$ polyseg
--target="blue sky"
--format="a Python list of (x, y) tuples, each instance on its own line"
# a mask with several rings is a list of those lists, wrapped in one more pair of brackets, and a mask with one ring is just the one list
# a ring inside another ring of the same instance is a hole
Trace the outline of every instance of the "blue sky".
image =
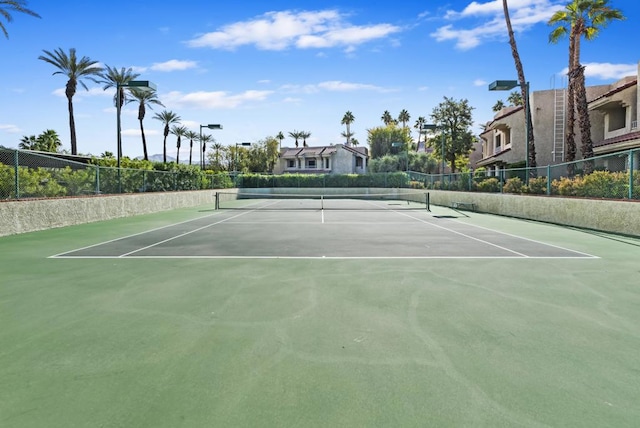
[[(5, 23), (10, 39), (0, 38), (3, 63), (0, 72), (0, 144), (16, 148), (22, 136), (53, 129), (60, 135), (65, 149), (70, 149), (64, 76), (52, 76), (55, 68), (37, 58), (45, 50), (76, 48), (78, 54), (117, 68), (133, 67), (142, 79), (154, 82), (165, 108), (179, 114), (184, 125), (198, 133), (200, 124), (221, 123), (224, 130), (210, 131), (217, 142), (225, 145), (258, 140), (295, 130), (311, 131), (310, 145), (326, 145), (343, 142), (341, 119), (347, 110), (356, 116), (351, 128), (361, 145), (365, 145), (369, 128), (382, 125), (381, 116), (388, 109), (395, 118), (402, 109), (410, 111), (412, 125), (419, 116), (427, 117), (444, 96), (467, 100), (474, 109), (475, 130), (492, 117), (491, 106), (509, 93), (488, 92), (487, 86), (492, 80), (517, 78), (506, 33), (501, 1), (440, 1), (381, 3), (366, 1), (335, 2), (317, 1), (295, 2), (278, 0), (225, 2), (190, 0), (175, 2), (131, 0), (113, 0), (109, 2), (30, 0), (27, 6), (41, 15), (41, 20), (17, 12), (12, 23)], [(547, 19), (567, 1), (545, 0), (510, 0), (511, 17), (526, 75), (533, 91), (561, 87), (568, 57), (568, 40), (549, 45)], [(595, 41), (582, 43), (582, 61), (586, 66), (587, 84), (604, 84), (635, 73), (640, 56), (637, 49), (640, 8), (636, 0), (612, 0), (611, 5), (622, 10), (627, 20), (610, 24)], [(79, 88), (74, 105), (79, 153), (98, 155), (105, 151), (116, 152), (116, 117), (111, 92), (87, 81), (90, 91)], [(134, 104), (123, 109), (123, 155), (133, 157), (143, 154)], [(155, 107), (144, 120), (150, 155), (162, 152), (162, 124), (151, 116), (164, 108)], [(168, 137), (169, 154), (175, 156), (175, 137)], [(282, 145), (293, 145), (289, 137)], [(181, 159), (189, 153), (183, 148)]]

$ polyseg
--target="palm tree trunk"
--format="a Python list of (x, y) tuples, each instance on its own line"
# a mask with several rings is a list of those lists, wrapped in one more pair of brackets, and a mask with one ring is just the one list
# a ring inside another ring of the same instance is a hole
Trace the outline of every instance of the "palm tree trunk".
[(143, 125), (143, 120), (141, 119), (139, 120), (141, 133), (142, 138), (143, 150), (144, 160), (147, 161), (148, 161), (148, 156), (146, 140)]
[(77, 155), (77, 144), (75, 124), (73, 108), (72, 97), (68, 97), (68, 107), (69, 117), (70, 135), (70, 139), (71, 151), (72, 155)]
[(190, 144), (189, 159), (189, 165), (193, 164), (192, 163), (192, 156), (193, 144), (193, 140), (190, 140)]
[(526, 131), (528, 134), (528, 157), (527, 162), (530, 168), (533, 168), (534, 175), (528, 172), (528, 174), (535, 176), (535, 168), (537, 165), (536, 158), (536, 154), (533, 129), (529, 95), (528, 86), (525, 76), (522, 63), (519, 54), (515, 38), (510, 19), (507, 0), (503, 0), (503, 7), (506, 24), (508, 29), (509, 41), (511, 48), (516, 70), (518, 75), (518, 79), (522, 94), (522, 98), (525, 103), (525, 115)]
[(572, 27), (569, 37), (569, 61), (568, 82), (567, 105), (567, 118), (566, 141), (566, 153), (567, 171), (568, 176), (571, 177), (575, 175), (575, 164), (573, 164), (576, 156), (575, 129), (575, 113), (576, 71), (576, 38), (580, 36), (575, 32), (575, 27)]

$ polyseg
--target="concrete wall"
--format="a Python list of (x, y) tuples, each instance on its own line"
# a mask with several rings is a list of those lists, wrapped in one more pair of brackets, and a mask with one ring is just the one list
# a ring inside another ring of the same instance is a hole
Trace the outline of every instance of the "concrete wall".
[(34, 231), (144, 214), (214, 203), (215, 199), (215, 190), (134, 194), (70, 198), (30, 200), (24, 200), (0, 202), (0, 236), (3, 236)]
[(451, 206), (452, 202), (460, 202), (475, 203), (477, 211), (488, 213), (546, 222), (628, 235), (640, 236), (640, 201), (621, 201), (552, 197), (544, 196), (457, 192), (430, 190), (430, 199), (432, 204), (446, 206)]

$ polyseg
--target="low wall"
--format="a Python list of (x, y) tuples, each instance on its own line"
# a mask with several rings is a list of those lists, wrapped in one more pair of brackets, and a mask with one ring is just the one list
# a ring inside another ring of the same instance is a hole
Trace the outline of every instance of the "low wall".
[(113, 195), (51, 199), (24, 200), (0, 202), (0, 236), (22, 233), (53, 228), (151, 213), (181, 208), (210, 204), (215, 202), (215, 190)]
[[(150, 213), (215, 203), (215, 190), (202, 191), (132, 194), (53, 199), (8, 201), (0, 203), (0, 232), (1, 236)], [(640, 236), (640, 202), (584, 199), (538, 196), (483, 193), (475, 193), (429, 190), (431, 204), (449, 206), (454, 202), (474, 203), (479, 212), (515, 217), (628, 235)], [(246, 192), (320, 194), (402, 193), (403, 198), (422, 202), (426, 190), (367, 188), (276, 188), (272, 189), (241, 189)], [(224, 189), (225, 193), (238, 191), (235, 189)]]
[(576, 227), (603, 231), (627, 235), (640, 236), (640, 201), (624, 201), (553, 197), (544, 196), (462, 192), (430, 190), (430, 199), (432, 204), (450, 207), (453, 202), (463, 202), (475, 204), (477, 211), (494, 214), (546, 222)]

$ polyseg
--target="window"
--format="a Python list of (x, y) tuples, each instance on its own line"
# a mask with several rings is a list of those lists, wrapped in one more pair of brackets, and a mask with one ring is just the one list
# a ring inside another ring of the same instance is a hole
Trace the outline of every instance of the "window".
[(295, 160), (291, 159), (287, 161), (287, 164), (288, 168), (295, 168)]
[(325, 158), (325, 169), (329, 169), (329, 158)]
[(306, 168), (308, 168), (312, 169), (316, 168), (316, 159), (307, 159), (306, 162)]
[(356, 167), (361, 167), (359, 168), (363, 167), (363, 159), (360, 157), (356, 157)]

